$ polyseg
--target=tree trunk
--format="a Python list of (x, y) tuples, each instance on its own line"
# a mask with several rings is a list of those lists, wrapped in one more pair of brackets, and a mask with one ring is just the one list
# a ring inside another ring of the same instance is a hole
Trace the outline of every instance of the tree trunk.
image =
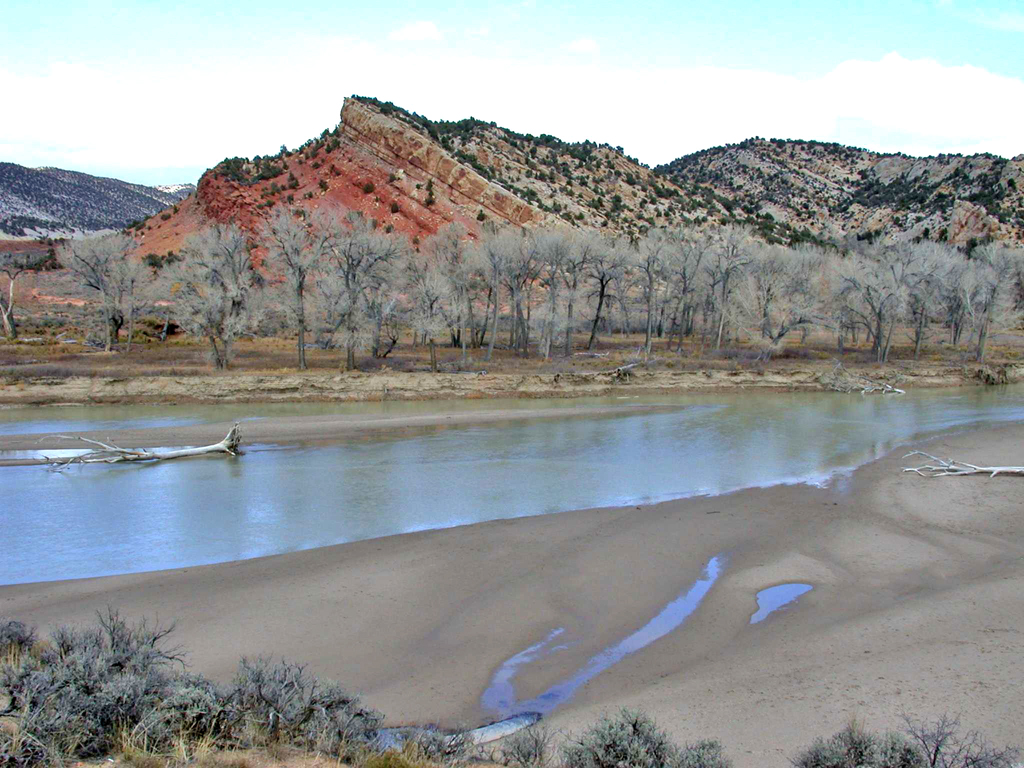
[(14, 278), (9, 278), (10, 281), (8, 294), (8, 300), (5, 307), (3, 302), (0, 298), (0, 319), (2, 322), (4, 332), (8, 339), (15, 339), (18, 335), (13, 313), (14, 307), (14, 286), (15, 282)]
[(2, 321), (3, 329), (5, 334), (8, 339), (12, 340), (17, 337), (17, 331), (13, 316), (13, 307), (0, 307), (0, 321)]
[(570, 299), (568, 300), (567, 313), (567, 324), (564, 351), (565, 357), (570, 357), (572, 354), (573, 318), (574, 312), (574, 302), (570, 295)]
[(301, 286), (297, 293), (298, 325), (298, 358), (300, 370), (306, 370), (307, 366), (305, 342), (306, 330), (306, 324), (304, 312), (304, 304)]
[(431, 366), (431, 370), (434, 374), (438, 372), (438, 367), (435, 342), (432, 336), (429, 341), (430, 356)]
[(985, 353), (985, 349), (988, 335), (988, 330), (989, 324), (987, 315), (979, 331), (979, 336), (976, 351), (976, 358), (978, 362), (983, 362)]
[(603, 282), (599, 289), (598, 304), (594, 318), (590, 335), (587, 346), (588, 351), (592, 349), (596, 341), (597, 330), (600, 322), (603, 305), (605, 298), (606, 288)]
[(218, 346), (216, 338), (210, 334), (209, 339), (212, 348), (215, 368), (219, 370), (227, 369), (227, 362), (226, 358), (227, 352), (226, 344), (223, 350)]
[(485, 358), (486, 361), (491, 361), (497, 333), (497, 322), (499, 295), (496, 287), (493, 292), (494, 296), (491, 325), (492, 323), (491, 336)]
[(135, 309), (134, 304), (131, 307), (128, 322), (128, 338), (126, 348), (126, 353), (130, 353), (131, 350), (134, 332)]
[(112, 334), (111, 334), (113, 322), (113, 318), (111, 313), (105, 313), (104, 317), (105, 335), (104, 351), (110, 353), (112, 346)]

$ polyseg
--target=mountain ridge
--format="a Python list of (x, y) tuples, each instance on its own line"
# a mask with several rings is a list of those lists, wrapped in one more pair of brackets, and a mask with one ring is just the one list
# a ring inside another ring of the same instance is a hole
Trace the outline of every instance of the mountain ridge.
[[(322, 207), (358, 212), (388, 231), (403, 233), (415, 242), (449, 223), (460, 223), (474, 237), (487, 221), (530, 227), (564, 225), (635, 237), (649, 228), (730, 224), (749, 226), (767, 242), (832, 244), (881, 236), (944, 241), (966, 248), (993, 240), (1024, 245), (1024, 155), (1009, 159), (990, 154), (913, 157), (900, 153), (882, 153), (830, 142), (754, 138), (689, 154), (652, 169), (607, 143), (565, 142), (549, 134), (525, 135), (484, 120), (436, 121), (372, 97), (353, 96), (345, 99), (338, 124), (296, 148), (265, 156), (227, 158), (203, 174), (192, 194), (131, 225), (142, 253), (176, 252), (188, 235), (211, 221), (236, 222), (254, 238), (275, 207), (282, 205), (306, 215)], [(160, 194), (183, 193), (169, 184)]]
[(138, 219), (147, 217), (177, 203), (196, 188), (191, 184), (179, 184), (154, 187), (52, 167), (31, 168), (8, 162), (0, 162), (0, 236), (15, 237), (63, 236), (123, 228)]

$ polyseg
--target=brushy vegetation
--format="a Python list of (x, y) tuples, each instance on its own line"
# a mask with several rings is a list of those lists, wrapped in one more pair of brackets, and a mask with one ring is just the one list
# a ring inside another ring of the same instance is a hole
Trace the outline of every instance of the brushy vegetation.
[[(432, 768), (459, 765), (481, 757), (516, 768), (732, 768), (719, 741), (710, 740), (679, 746), (644, 711), (627, 709), (601, 719), (578, 736), (566, 736), (556, 753), (553, 732), (537, 724), (506, 737), (498, 749), (485, 754), (473, 746), (470, 735), (429, 728), (404, 728), (399, 748), (382, 749), (382, 743), (396, 744), (395, 731), (384, 737), (381, 714), (364, 706), (337, 684), (316, 678), (302, 665), (264, 658), (242, 659), (232, 683), (223, 686), (186, 670), (182, 649), (167, 643), (174, 627), (129, 622), (109, 608), (92, 627), (61, 627), (42, 642), (32, 628), (16, 620), (0, 618), (0, 707), (0, 768), (25, 768), (116, 755), (137, 768), (160, 768), (191, 763), (208, 766), (212, 755), (259, 748), (277, 762), (301, 753), (322, 755), (362, 768)], [(904, 716), (904, 732), (872, 733), (856, 722), (828, 739), (818, 739), (791, 761), (794, 768), (1012, 768), (1019, 756), (1017, 748), (994, 748), (976, 731), (962, 731), (958, 718), (945, 716), (931, 723)]]
[(17, 621), (0, 621), (0, 691), (9, 698), (5, 716), (14, 716), (14, 730), (0, 730), (0, 766), (22, 766), (93, 758), (112, 753), (131, 753), (191, 755), (203, 747), (243, 748), (285, 745), (347, 758), (370, 744), (382, 719), (380, 714), (364, 707), (338, 685), (316, 679), (299, 664), (243, 659), (232, 685), (222, 686), (185, 670), (181, 650), (166, 644), (172, 628), (128, 623), (114, 609), (100, 615), (96, 628), (58, 628), (46, 643), (36, 643), (33, 632)]
[(1015, 747), (992, 748), (977, 731), (962, 732), (958, 718), (944, 715), (933, 723), (915, 720), (904, 715), (905, 732), (872, 733), (855, 721), (829, 739), (819, 738), (791, 762), (798, 768), (1012, 768), (1021, 752)]
[(601, 718), (596, 724), (579, 736), (571, 738), (563, 745), (562, 754), (564, 768), (730, 768), (731, 762), (724, 756), (721, 745), (715, 741), (702, 741), (697, 744), (680, 747), (671, 741), (667, 734), (645, 713), (639, 710), (623, 709), (615, 716)]

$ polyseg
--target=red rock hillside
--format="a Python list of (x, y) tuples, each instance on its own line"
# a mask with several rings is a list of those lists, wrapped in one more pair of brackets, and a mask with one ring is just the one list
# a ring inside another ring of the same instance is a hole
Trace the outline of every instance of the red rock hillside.
[(147, 220), (136, 232), (142, 254), (160, 254), (179, 249), (185, 237), (210, 221), (235, 222), (254, 235), (276, 206), (283, 205), (312, 210), (327, 206), (346, 211), (356, 211), (412, 238), (428, 236), (451, 222), (460, 222), (472, 232), (479, 232), (482, 220), (491, 219), (523, 225), (539, 224), (547, 215), (489, 181), (465, 164), (457, 161), (427, 135), (354, 99), (346, 99), (339, 126), (298, 150), (267, 158), (228, 160), (202, 175), (196, 192), (177, 205)]

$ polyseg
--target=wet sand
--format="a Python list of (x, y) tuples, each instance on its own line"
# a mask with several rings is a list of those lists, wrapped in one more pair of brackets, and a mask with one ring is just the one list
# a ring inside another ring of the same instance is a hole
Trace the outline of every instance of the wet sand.
[[(312, 670), (341, 681), (387, 714), (389, 721), (476, 725), (492, 717), (478, 703), (494, 672), (505, 660), (562, 627), (570, 647), (522, 667), (516, 679), (518, 698), (529, 699), (580, 669), (592, 656), (641, 627), (697, 579), (710, 557), (724, 553), (726, 568), (696, 611), (681, 627), (594, 678), (549, 718), (553, 727), (576, 729), (622, 704), (646, 708), (679, 740), (719, 737), (739, 768), (780, 764), (817, 735), (829, 735), (855, 715), (872, 727), (895, 727), (901, 710), (926, 718), (948, 711), (1000, 742), (1024, 742), (1024, 509), (1022, 477), (925, 479), (898, 471), (906, 463), (898, 454), (883, 458), (826, 488), (784, 486), (647, 506), (578, 511), (397, 536), (234, 563), (100, 579), (0, 587), (0, 612), (43, 626), (90, 620), (96, 610), (115, 605), (128, 615), (178, 620), (177, 640), (190, 649), (193, 669), (228, 680), (240, 655), (271, 654), (309, 662)], [(950, 435), (928, 443), (927, 451), (982, 463), (1024, 463), (1024, 425)], [(804, 582), (815, 588), (786, 609), (751, 627), (757, 591), (782, 582)]]

